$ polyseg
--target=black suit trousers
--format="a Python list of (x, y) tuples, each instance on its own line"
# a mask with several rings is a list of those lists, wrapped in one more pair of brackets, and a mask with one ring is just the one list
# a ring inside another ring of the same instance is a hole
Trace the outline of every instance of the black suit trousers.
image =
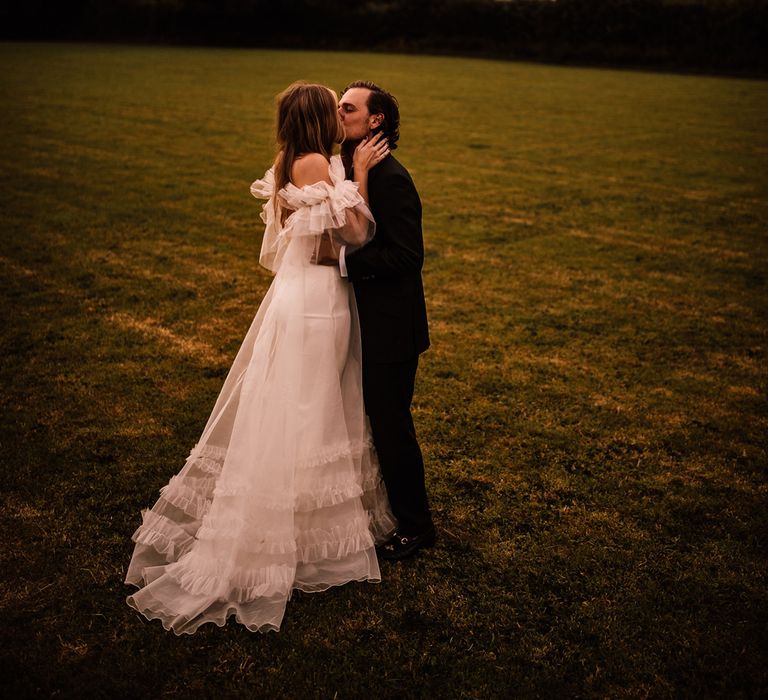
[(369, 417), (382, 473), (392, 510), (398, 521), (398, 533), (405, 535), (421, 534), (433, 526), (425, 486), (424, 465), (410, 409), (413, 396), (418, 359), (418, 355), (411, 360), (392, 363), (363, 362), (363, 391), (366, 410)]

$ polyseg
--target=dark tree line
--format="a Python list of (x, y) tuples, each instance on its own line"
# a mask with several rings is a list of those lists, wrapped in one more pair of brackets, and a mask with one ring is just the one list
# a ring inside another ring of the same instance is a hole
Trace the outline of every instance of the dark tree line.
[(550, 61), (604, 63), (709, 70), (768, 72), (768, 0), (371, 0), (359, 2), (352, 0), (26, 0), (0, 8), (0, 39), (97, 40), (300, 48), (361, 49), (463, 53)]

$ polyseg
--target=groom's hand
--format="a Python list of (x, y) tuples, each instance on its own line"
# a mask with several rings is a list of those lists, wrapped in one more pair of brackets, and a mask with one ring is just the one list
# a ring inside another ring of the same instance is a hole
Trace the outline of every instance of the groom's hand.
[(338, 265), (339, 257), (339, 249), (334, 244), (329, 233), (324, 233), (320, 238), (319, 244), (317, 246), (311, 262), (314, 264), (330, 266), (334, 266)]

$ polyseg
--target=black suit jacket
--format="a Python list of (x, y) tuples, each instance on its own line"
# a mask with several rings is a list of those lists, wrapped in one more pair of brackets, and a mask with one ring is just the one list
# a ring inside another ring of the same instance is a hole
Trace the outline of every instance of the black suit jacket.
[(359, 312), (364, 362), (400, 362), (412, 359), (429, 347), (428, 322), (421, 273), (424, 257), (424, 248), (421, 221), (421, 202), (409, 173), (393, 156), (389, 155), (369, 172), (368, 185), (370, 207), (376, 222), (376, 233), (371, 243), (345, 258), (348, 276), (354, 287)]

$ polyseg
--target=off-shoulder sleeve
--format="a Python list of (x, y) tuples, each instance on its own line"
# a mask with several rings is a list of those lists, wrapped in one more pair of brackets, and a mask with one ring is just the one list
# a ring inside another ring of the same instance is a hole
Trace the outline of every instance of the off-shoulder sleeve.
[[(320, 182), (300, 188), (290, 183), (276, 192), (275, 187), (274, 171), (271, 167), (261, 179), (254, 181), (249, 189), (254, 197), (267, 200), (262, 207), (261, 218), (265, 225), (259, 261), (262, 266), (276, 273), (285, 256), (289, 241), (293, 239), (315, 237), (315, 247), (323, 233), (329, 233), (337, 245), (347, 245), (347, 252), (353, 252), (370, 241), (375, 233), (375, 221), (358, 188), (356, 183), (345, 179), (344, 169), (340, 156), (333, 156), (329, 165), (329, 176), (332, 183)], [(282, 224), (275, 216), (275, 197), (279, 198), (281, 208), (291, 212)]]
[(294, 210), (285, 222), (282, 234), (289, 238), (304, 236), (317, 236), (327, 232), (332, 233), (337, 242), (345, 245), (362, 246), (372, 238), (375, 231), (375, 223), (370, 210), (359, 192), (357, 183), (345, 179), (343, 166), (339, 156), (333, 156), (329, 168), (329, 173), (332, 183), (320, 182), (298, 188), (290, 182), (281, 192), (281, 196), (289, 209)]
[(265, 225), (265, 229), (259, 259), (261, 265), (272, 272), (276, 272), (280, 262), (280, 233), (276, 225), (273, 201), (274, 195), (274, 171), (271, 167), (261, 179), (256, 180), (251, 184), (250, 191), (254, 197), (267, 200), (262, 207), (261, 218)]
[(266, 172), (262, 179), (258, 179), (251, 184), (250, 191), (254, 197), (262, 199), (270, 199), (274, 193), (274, 169), (270, 168)]

